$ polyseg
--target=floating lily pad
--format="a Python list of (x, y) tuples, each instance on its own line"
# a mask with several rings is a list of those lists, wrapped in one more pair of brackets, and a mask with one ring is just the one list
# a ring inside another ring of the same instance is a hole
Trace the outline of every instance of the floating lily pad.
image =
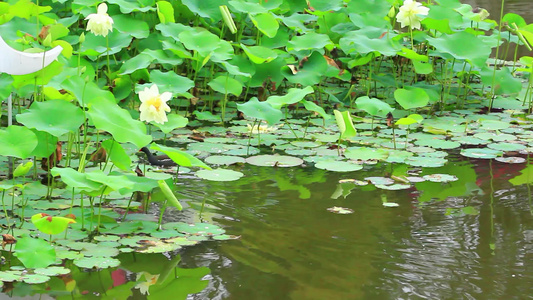
[(98, 247), (94, 247), (90, 249), (85, 250), (81, 252), (84, 256), (89, 257), (87, 256), (96, 257), (111, 257), (116, 256), (120, 253), (119, 252), (116, 248), (106, 247), (99, 245)]
[(502, 142), (498, 143), (492, 143), (487, 145), (488, 148), (495, 150), (499, 150), (504, 152), (513, 151), (518, 151), (526, 149), (527, 147), (521, 144), (513, 143), (509, 143)]
[(443, 174), (429, 174), (431, 175), (427, 175), (423, 176), (424, 179), (428, 181), (435, 182), (448, 182), (457, 181), (458, 179), (455, 175)]
[(395, 143), (392, 141), (382, 142), (381, 145), (383, 147), (391, 149), (406, 149), (411, 147), (414, 145), (411, 143), (405, 142), (405, 140), (402, 141), (402, 140), (397, 139)]
[(239, 156), (221, 155), (215, 155), (207, 157), (204, 161), (207, 163), (217, 165), (229, 165), (237, 163), (244, 163), (245, 159)]
[(0, 281), (5, 282), (12, 282), (20, 280), (20, 279), (22, 275), (20, 271), (0, 271)]
[(507, 128), (511, 126), (512, 125), (507, 122), (504, 122), (496, 120), (484, 120), (480, 121), (482, 130), (483, 129), (490, 130), (499, 130)]
[(195, 173), (195, 175), (203, 179), (209, 180), (212, 181), (234, 181), (240, 179), (240, 178), (245, 175), (241, 172), (225, 169), (215, 169), (211, 170), (200, 170)]
[(209, 143), (203, 142), (205, 143), (192, 143), (188, 145), (187, 149), (192, 151), (196, 150), (206, 152), (213, 153), (217, 153), (217, 154), (225, 152), (231, 149), (238, 149), (243, 147), (237, 145), (233, 145), (214, 143)]
[(458, 142), (438, 139), (426, 139), (424, 140), (417, 140), (414, 144), (421, 146), (425, 146), (437, 149), (452, 149), (460, 147), (462, 145)]
[(315, 150), (307, 149), (287, 149), (289, 150), (285, 150), (285, 153), (289, 155), (300, 156), (309, 156), (317, 154)]
[(228, 151), (223, 154), (229, 155), (242, 156), (244, 156), (255, 155), (261, 152), (260, 151), (258, 148), (250, 146), (251, 147), (244, 147), (246, 148), (228, 150)]
[(488, 141), (483, 139), (478, 138), (471, 136), (463, 136), (459, 137), (455, 137), (451, 139), (453, 140), (460, 143), (464, 145), (483, 145), (488, 143)]
[(38, 284), (46, 282), (50, 280), (51, 279), (49, 276), (38, 274), (26, 274), (21, 278), (23, 282), (30, 284)]
[(291, 144), (297, 147), (308, 148), (314, 148), (322, 145), (322, 144), (318, 142), (308, 141), (292, 141)]
[(241, 236), (230, 235), (222, 234), (224, 235), (219, 235), (212, 238), (215, 240), (230, 240), (239, 239), (240, 237)]
[(417, 153), (426, 153), (433, 152), (437, 151), (433, 148), (424, 146), (420, 146), (416, 147), (411, 147), (407, 150), (410, 152)]
[(364, 147), (360, 147), (358, 148), (349, 148), (345, 151), (344, 156), (347, 158), (355, 160), (383, 160), (387, 158), (388, 156), (389, 151), (385, 149), (380, 149)]
[(444, 165), (447, 161), (446, 159), (440, 158), (426, 157), (422, 156), (419, 156), (415, 157), (411, 157), (405, 160), (405, 164), (406, 163), (412, 166), (421, 167), (440, 167)]
[(515, 140), (518, 138), (515, 136), (510, 134), (502, 133), (484, 132), (482, 133), (478, 133), (474, 134), (474, 137), (479, 139), (486, 140), (492, 140), (497, 142), (500, 141), (510, 141)]
[(500, 151), (487, 148), (470, 148), (468, 149), (462, 149), (460, 153), (461, 155), (472, 158), (487, 159), (492, 159), (502, 155), (503, 153)]
[(247, 163), (258, 166), (266, 166), (287, 167), (291, 167), (298, 166), (303, 164), (303, 160), (299, 158), (290, 156), (276, 155), (259, 155), (255, 156), (247, 157), (246, 161)]
[(52, 266), (50, 267), (37, 269), (36, 268), (34, 272), (37, 274), (45, 275), (48, 276), (52, 276), (65, 275), (70, 273), (71, 272), (70, 269), (64, 267)]
[(496, 157), (495, 160), (501, 162), (506, 163), (510, 163), (515, 164), (522, 163), (526, 162), (526, 159), (521, 157)]
[(75, 265), (81, 268), (86, 268), (90, 269), (95, 268), (99, 269), (110, 268), (116, 267), (120, 265), (120, 261), (118, 259), (107, 257), (92, 257), (88, 258), (83, 258), (72, 261)]
[(412, 176), (408, 176), (404, 178), (410, 182), (413, 183), (423, 182), (426, 180), (422, 177)]
[(324, 169), (329, 171), (340, 172), (349, 172), (361, 170), (363, 168), (362, 165), (354, 163), (342, 161), (334, 161), (328, 160), (326, 161), (320, 161), (315, 164), (315, 167), (320, 169)]
[(157, 241), (158, 239), (150, 237), (144, 236), (133, 236), (131, 237), (126, 237), (119, 240), (119, 242), (123, 245), (135, 248), (136, 247), (140, 247), (140, 242), (144, 240), (148, 240)]
[(118, 241), (120, 238), (118, 236), (112, 235), (98, 235), (94, 237), (94, 240), (102, 242), (109, 241)]
[(181, 222), (173, 223), (172, 227), (180, 232), (188, 234), (212, 236), (217, 235), (224, 234), (225, 230), (213, 224), (205, 223), (199, 223), (189, 224)]
[(441, 158), (446, 158), (444, 157), (448, 156), (448, 152), (437, 150), (437, 151), (425, 153), (419, 153), (419, 157), (424, 157)]
[(351, 214), (355, 211), (349, 208), (346, 208), (334, 206), (335, 207), (328, 208), (327, 210), (334, 213), (339, 214)]
[(56, 258), (59, 259), (67, 259), (72, 260), (82, 258), (83, 256), (82, 254), (76, 251), (68, 250), (56, 250)]
[(363, 179), (371, 182), (372, 184), (377, 185), (390, 185), (395, 183), (395, 181), (393, 179), (385, 177), (367, 177)]
[(153, 241), (146, 245), (145, 244), (146, 247), (139, 250), (139, 252), (144, 253), (161, 253), (173, 251), (177, 250), (181, 248), (185, 245), (193, 245), (197, 243), (196, 241), (190, 241), (183, 237), (175, 238), (175, 239), (179, 239), (184, 242), (175, 242), (170, 240), (162, 241)]
[(400, 190), (407, 189), (411, 188), (411, 185), (407, 184), (389, 184), (391, 185), (376, 184), (375, 186), (378, 188), (386, 190)]
[[(393, 149), (389, 150), (389, 155), (385, 161), (387, 162), (394, 163), (402, 163), (408, 158), (413, 156), (414, 154), (408, 151), (402, 150), (391, 150)], [(433, 148), (432, 151), (435, 151)]]

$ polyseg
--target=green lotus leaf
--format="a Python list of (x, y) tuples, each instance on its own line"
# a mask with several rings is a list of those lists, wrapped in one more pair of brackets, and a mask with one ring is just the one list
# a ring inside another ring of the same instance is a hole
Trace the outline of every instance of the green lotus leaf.
[[(462, 59), (470, 61), (474, 65), (478, 67), (483, 67), (491, 52), (492, 45), (489, 44), (473, 34), (466, 31), (461, 31), (451, 34), (444, 34), (436, 38), (428, 37), (427, 41), (439, 51), (436, 53), (445, 53), (456, 59)], [(450, 56), (441, 56), (448, 59)]]
[(99, 246), (81, 251), (82, 254), (86, 257), (112, 257), (116, 256), (120, 253), (118, 249), (116, 248), (110, 247), (106, 247), (99, 244)]
[(200, 177), (200, 178), (212, 181), (234, 181), (240, 179), (244, 174), (240, 172), (231, 170), (223, 169), (214, 169), (212, 170), (200, 170), (196, 172), (196, 176)]
[(390, 152), (386, 149), (380, 149), (364, 147), (358, 148), (348, 148), (343, 155), (347, 158), (354, 160), (386, 160)]
[(43, 268), (47, 267), (52, 264), (56, 262), (56, 254), (54, 248), (45, 240), (38, 238), (24, 237), (17, 240), (14, 255), (23, 263), (25, 267), (30, 268)]
[(69, 102), (62, 100), (50, 100), (43, 102), (34, 102), (28, 110), (21, 114), (17, 115), (17, 121), (29, 128), (34, 128), (41, 131), (47, 132), (57, 137), (69, 132), (76, 132), (80, 126), (84, 121), (84, 114), (80, 108)]
[(289, 51), (297, 51), (317, 49), (322, 49), (326, 47), (331, 49), (334, 46), (328, 35), (324, 34), (320, 34), (315, 32), (310, 32), (306, 34), (299, 36), (294, 36), (288, 44), (286, 49)]
[(120, 107), (115, 103), (102, 98), (98, 98), (93, 100), (89, 106), (88, 114), (90, 115), (92, 121), (96, 127), (98, 129), (107, 131), (112, 134), (116, 141), (123, 143), (130, 142), (134, 144), (139, 148), (151, 143), (152, 137), (146, 134), (146, 127), (142, 122), (132, 119), (132, 118), (128, 111)]
[(527, 160), (525, 158), (521, 157), (496, 157), (495, 160), (500, 162), (514, 164), (518, 164), (523, 163)]
[(21, 126), (12, 125), (4, 129), (0, 129), (0, 155), (5, 156), (10, 156), (24, 159), (30, 156), (38, 144), (38, 140), (35, 134), (29, 129), (25, 127)]
[(414, 157), (410, 157), (405, 160), (405, 164), (406, 163), (412, 166), (421, 167), (440, 167), (444, 165), (447, 161), (446, 159), (440, 158), (425, 157), (421, 156), (418, 156)]
[(237, 156), (223, 155), (213, 155), (206, 158), (205, 161), (206, 162), (210, 164), (219, 165), (229, 165), (239, 163), (245, 163), (245, 159), (241, 157)]
[(69, 274), (72, 271), (69, 269), (64, 267), (52, 266), (53, 267), (39, 268), (34, 270), (35, 273), (37, 274), (49, 276), (56, 276)]
[(117, 14), (112, 17), (114, 22), (113, 29), (118, 31), (124, 34), (132, 35), (134, 38), (141, 39), (147, 38), (149, 35), (149, 27), (147, 23), (143, 20), (139, 19), (132, 15), (122, 14)]
[(154, 143), (151, 145), (151, 149), (160, 151), (166, 154), (171, 159), (179, 165), (186, 167), (199, 167), (210, 170), (211, 168), (197, 158), (186, 152), (173, 148), (160, 145)]
[(248, 117), (267, 121), (269, 125), (273, 125), (279, 122), (283, 116), (283, 114), (280, 110), (273, 107), (267, 102), (260, 102), (255, 96), (247, 102), (243, 104), (237, 104), (238, 110), (244, 113)]
[(46, 234), (58, 234), (63, 232), (67, 229), (68, 225), (72, 223), (77, 223), (72, 219), (63, 217), (55, 216), (48, 216), (50, 215), (43, 216), (43, 214), (37, 214), (32, 217), (32, 223), (36, 226), (38, 230)]
[(266, 102), (270, 104), (273, 108), (278, 109), (286, 105), (289, 105), (297, 103), (303, 100), (305, 96), (314, 92), (314, 89), (310, 86), (303, 89), (295, 88), (289, 89), (286, 95), (282, 96), (270, 96)]
[(116, 0), (108, 0), (107, 2), (112, 4), (116, 4), (120, 9), (120, 11), (124, 14), (129, 14), (134, 11), (145, 12), (154, 10), (154, 8), (148, 5), (143, 5), (142, 2), (144, 1), (138, 1)]
[(362, 110), (373, 116), (386, 117), (388, 113), (389, 113), (395, 110), (387, 103), (379, 99), (375, 98), (371, 98), (367, 96), (362, 96), (357, 98), (355, 102), (357, 108)]
[(261, 64), (270, 62), (277, 58), (278, 54), (271, 49), (265, 47), (259, 46), (251, 46), (249, 47), (243, 44), (240, 45), (250, 60), (251, 61), (255, 64)]
[(91, 180), (87, 178), (87, 173), (82, 173), (75, 170), (71, 168), (62, 168), (54, 167), (51, 171), (52, 176), (61, 176), (61, 179), (68, 185), (73, 188), (76, 188), (82, 191), (92, 191), (99, 190), (103, 186), (101, 183)]
[(394, 93), (394, 97), (396, 100), (404, 109), (409, 110), (409, 109), (423, 107), (427, 105), (429, 101), (429, 96), (425, 90), (420, 88), (413, 88), (409, 89), (397, 89)]
[(277, 32), (279, 28), (279, 24), (276, 18), (272, 13), (267, 12), (265, 13), (259, 13), (254, 15), (250, 14), (250, 18), (252, 22), (258, 29), (260, 31), (267, 36), (271, 38), (275, 37)]
[(514, 143), (510, 143), (501, 142), (497, 143), (492, 143), (487, 145), (488, 148), (505, 152), (514, 151), (518, 151), (523, 150), (527, 148), (525, 145)]
[(152, 124), (160, 128), (163, 133), (167, 134), (171, 132), (171, 131), (175, 129), (184, 127), (188, 124), (189, 120), (186, 118), (182, 116), (177, 114), (172, 113), (167, 115), (168, 121), (163, 124), (155, 123), (157, 122), (152, 122)]
[(94, 268), (98, 269), (111, 268), (116, 267), (120, 265), (120, 261), (118, 259), (106, 257), (91, 257), (89, 258), (85, 257), (83, 258), (77, 259), (73, 261), (74, 265), (75, 265), (81, 268), (85, 268), (90, 269)]
[(334, 109), (334, 113), (337, 124), (339, 128), (340, 134), (340, 138), (343, 139), (349, 138), (354, 136), (357, 134), (357, 130), (354, 127), (354, 125), (349, 111), (344, 111), (342, 112)]
[(229, 77), (229, 75), (224, 75), (226, 76), (219, 76), (215, 78), (207, 84), (215, 91), (224, 94), (232, 94), (238, 97), (242, 92), (243, 87), (241, 83), (237, 80), (233, 78)]
[(323, 78), (328, 69), (328, 64), (326, 60), (323, 55), (316, 51), (314, 51), (307, 59), (303, 67), (295, 71), (287, 66), (282, 67), (281, 71), (283, 76), (291, 83), (299, 84), (303, 86), (312, 86), (318, 84)]
[(354, 163), (342, 161), (320, 161), (315, 164), (316, 169), (317, 168), (335, 172), (351, 172), (360, 170), (364, 167), (362, 165)]
[(106, 154), (109, 155), (109, 159), (113, 162), (114, 165), (123, 170), (128, 171), (131, 169), (131, 165), (132, 161), (120, 143), (118, 143), (112, 139), (109, 139), (102, 142), (102, 147), (106, 150)]
[(319, 106), (313, 102), (305, 100), (302, 100), (301, 103), (305, 105), (303, 106), (308, 110), (316, 113), (326, 120), (330, 119), (331, 117), (331, 115), (327, 114), (326, 113), (323, 108)]
[(279, 155), (259, 155), (255, 156), (251, 156), (246, 158), (246, 162), (253, 165), (260, 166), (285, 167), (291, 167), (298, 166), (303, 164), (303, 160), (299, 158), (295, 157)]
[(30, 284), (38, 284), (46, 282), (50, 280), (52, 278), (50, 277), (45, 275), (37, 274), (26, 274), (21, 278), (23, 282)]
[(216, 22), (222, 20), (222, 16), (218, 6), (223, 5), (228, 5), (228, 0), (183, 0), (181, 2), (191, 11), (196, 14), (203, 18), (211, 19)]
[(3, 282), (10, 282), (19, 281), (22, 277), (22, 272), (20, 271), (13, 271), (9, 270), (11, 271), (0, 271), (0, 280)]
[(502, 155), (503, 153), (502, 151), (490, 149), (488, 148), (471, 148), (467, 149), (462, 149), (460, 153), (461, 155), (472, 158), (485, 159), (492, 159)]

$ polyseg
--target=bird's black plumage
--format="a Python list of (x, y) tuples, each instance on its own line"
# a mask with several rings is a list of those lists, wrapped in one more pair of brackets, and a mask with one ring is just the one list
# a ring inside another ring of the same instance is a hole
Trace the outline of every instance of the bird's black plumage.
[(166, 155), (159, 155), (157, 156), (153, 155), (147, 147), (143, 147), (139, 150), (143, 152), (147, 155), (148, 162), (152, 165), (157, 166), (176, 166), (177, 164), (173, 161)]

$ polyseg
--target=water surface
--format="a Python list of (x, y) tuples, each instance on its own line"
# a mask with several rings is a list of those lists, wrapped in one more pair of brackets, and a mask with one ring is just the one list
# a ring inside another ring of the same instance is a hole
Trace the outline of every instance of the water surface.
[[(367, 186), (344, 189), (344, 196), (333, 199), (339, 179), (389, 175), (397, 166), (389, 164), (367, 167), (362, 171), (340, 175), (320, 170), (297, 168), (293, 169), (246, 167), (247, 177), (233, 183), (214, 184), (194, 180), (183, 182), (184, 193), (197, 207), (204, 197), (210, 208), (202, 216), (224, 225), (230, 233), (241, 235), (241, 240), (202, 244), (185, 250), (181, 267), (208, 266), (211, 270), (209, 287), (201, 293), (191, 297), (195, 299), (505, 299), (533, 299), (533, 228), (532, 205), (528, 186), (512, 186), (507, 180), (518, 175), (525, 165), (508, 165), (494, 162), (457, 159), (442, 168), (430, 169), (428, 173), (456, 174), (461, 180), (450, 183), (419, 182), (414, 189), (399, 191), (386, 191)], [(356, 213), (349, 215), (337, 215), (326, 210), (334, 205), (353, 209)], [(396, 208), (384, 208), (381, 203), (383, 197), (401, 205)], [(480, 212), (469, 216), (459, 211), (467, 205)], [(455, 214), (447, 214), (451, 209)]]

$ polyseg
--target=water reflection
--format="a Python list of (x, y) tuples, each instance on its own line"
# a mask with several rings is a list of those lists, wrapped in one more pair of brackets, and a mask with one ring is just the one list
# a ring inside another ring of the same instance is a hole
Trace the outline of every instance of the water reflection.
[[(533, 1), (529, 0), (505, 0), (504, 4), (504, 13), (513, 13), (518, 14), (523, 17), (528, 24), (533, 22)], [(462, 3), (471, 5), (473, 8), (480, 7), (486, 9), (490, 14), (490, 18), (499, 22), (502, 0), (461, 0)], [(533, 55), (532, 51), (528, 51), (526, 47), (520, 47), (518, 54), (520, 56), (529, 55), (529, 56)], [(505, 59), (512, 60), (512, 55), (510, 55)]]
[[(198, 299), (473, 299), (528, 298), (533, 272), (531, 245), (533, 220), (525, 186), (513, 187), (506, 180), (519, 174), (524, 166), (514, 167), (484, 162), (474, 165), (467, 161), (457, 161), (430, 173), (460, 174), (460, 181), (449, 183), (418, 184), (412, 190), (384, 191), (369, 187), (357, 187), (345, 198), (331, 199), (339, 178), (349, 177), (328, 173), (315, 176), (312, 170), (298, 169), (291, 171), (269, 168), (250, 168), (243, 172), (257, 174), (246, 183), (224, 184), (213, 188), (201, 182), (189, 182), (189, 187), (197, 191), (202, 191), (208, 198), (224, 189), (224, 196), (208, 203), (215, 208), (214, 220), (224, 224), (231, 233), (241, 235), (241, 240), (205, 244), (187, 249), (184, 255), (183, 267), (209, 266), (212, 271), (212, 278), (207, 289), (191, 298)], [(351, 173), (359, 179), (369, 175), (377, 176), (393, 172), (394, 166), (373, 166), (370, 170)], [(276, 181), (297, 183), (309, 191), (310, 199), (301, 199), (301, 188), (284, 190), (277, 187)], [(351, 208), (356, 212), (352, 215), (338, 215), (329, 213), (326, 209), (335, 205)], [(467, 206), (475, 208), (471, 215), (455, 211), (454, 215), (446, 215), (449, 208), (459, 208)], [(401, 205), (397, 209), (384, 208), (381, 204), (382, 195)]]

